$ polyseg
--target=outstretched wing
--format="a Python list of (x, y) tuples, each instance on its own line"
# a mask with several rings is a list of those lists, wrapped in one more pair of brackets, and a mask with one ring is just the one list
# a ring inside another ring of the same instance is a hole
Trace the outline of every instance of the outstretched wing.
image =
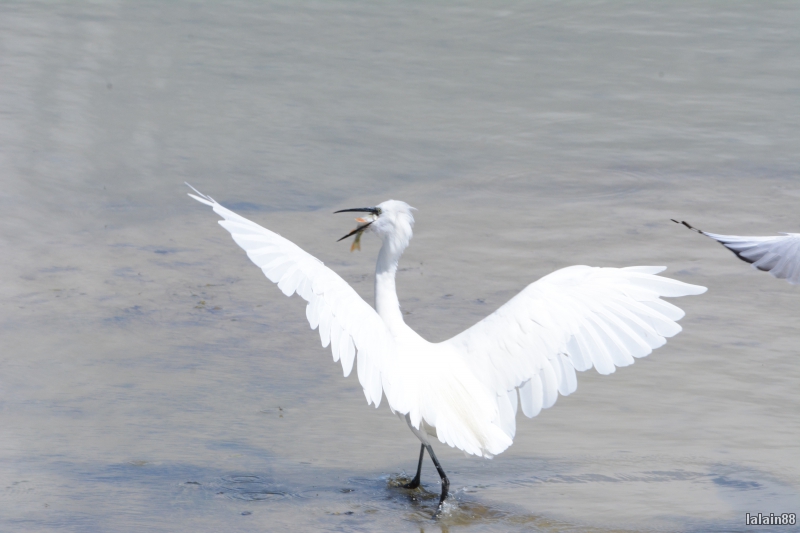
[(577, 389), (575, 370), (584, 371), (594, 366), (600, 374), (608, 374), (665, 344), (665, 339), (682, 331), (676, 321), (684, 316), (683, 310), (659, 298), (702, 294), (707, 288), (657, 276), (665, 267), (600, 268), (584, 266), (572, 266), (557, 271), (531, 284), (495, 312), (465, 331), (445, 342), (457, 350), (473, 371), (497, 396), (501, 426), (508, 435), (514, 436), (518, 396), (524, 414), (530, 418), (554, 404), (558, 394), (567, 395)]
[(384, 389), (390, 402), (391, 384), (383, 370), (385, 360), (391, 357), (396, 349), (394, 339), (375, 310), (360, 297), (351, 286), (319, 260), (285, 238), (227, 209), (208, 196), (204, 195), (192, 187), (198, 196), (188, 194), (194, 199), (209, 206), (224, 219), (218, 223), (229, 231), (237, 244), (246, 251), (247, 255), (287, 297), (297, 292), (307, 302), (306, 315), (312, 329), (318, 328), (323, 347), (331, 346), (334, 361), (341, 361), (344, 376), (349, 376), (357, 353), (357, 372), (367, 400), (378, 408)]
[(737, 257), (759, 269), (767, 272), (779, 279), (785, 279), (792, 284), (800, 284), (800, 234), (794, 233), (783, 233), (778, 236), (737, 236), (709, 233), (695, 228), (686, 222), (682, 222), (686, 227), (711, 238), (717, 241), (733, 252)]

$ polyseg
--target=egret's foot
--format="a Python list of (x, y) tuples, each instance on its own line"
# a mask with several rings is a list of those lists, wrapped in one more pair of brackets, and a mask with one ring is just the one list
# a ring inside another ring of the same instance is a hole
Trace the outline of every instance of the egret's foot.
[(431, 518), (435, 520), (441, 517), (443, 513), (443, 507), (444, 501), (442, 501), (441, 500)]
[(417, 489), (420, 485), (422, 464), (426, 447), (423, 443), (421, 446), (419, 458), (417, 471), (415, 476), (412, 481), (404, 485), (403, 484), (403, 488), (410, 489)]
[(445, 476), (442, 480), (442, 491), (437, 509), (434, 513), (433, 516), (434, 519), (439, 517), (443, 511), (443, 506), (446, 499), (449, 493), (449, 481)]
[(449, 480), (446, 475), (430, 445), (425, 445), (434, 464), (440, 476), (442, 485), (442, 490), (438, 507), (432, 518), (437, 518), (442, 512), (444, 503), (448, 495), (449, 489)]
[(401, 487), (405, 489), (415, 489), (419, 487), (420, 485), (420, 481), (417, 477), (410, 482), (403, 485)]

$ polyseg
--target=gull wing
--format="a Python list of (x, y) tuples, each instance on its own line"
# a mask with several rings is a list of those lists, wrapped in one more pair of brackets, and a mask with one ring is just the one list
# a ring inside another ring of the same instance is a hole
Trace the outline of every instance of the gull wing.
[(518, 397), (524, 414), (530, 418), (554, 404), (559, 392), (565, 396), (577, 389), (576, 372), (594, 367), (601, 374), (612, 374), (616, 368), (633, 364), (634, 358), (645, 357), (683, 329), (675, 322), (684, 316), (683, 310), (659, 298), (703, 294), (707, 288), (654, 275), (666, 267), (601, 268), (584, 266), (572, 266), (554, 272), (531, 284), (492, 314), (468, 329), (445, 342), (457, 351), (478, 378), (498, 396), (499, 424), (509, 436), (514, 437)]
[(285, 238), (227, 209), (208, 196), (191, 187), (198, 195), (188, 194), (194, 199), (209, 206), (224, 219), (218, 223), (230, 232), (235, 242), (246, 251), (247, 255), (287, 297), (297, 292), (307, 303), (306, 316), (312, 329), (318, 328), (323, 348), (330, 344), (334, 361), (341, 361), (345, 378), (350, 374), (357, 354), (357, 374), (368, 402), (378, 407), (384, 390), (394, 410), (402, 410), (402, 400), (393, 401), (391, 382), (384, 371), (385, 362), (396, 350), (395, 341), (383, 321), (373, 308), (363, 300), (349, 284), (319, 260)]
[(686, 222), (682, 222), (682, 224), (695, 231), (711, 238), (722, 244), (742, 260), (753, 265), (760, 270), (768, 272), (773, 276), (779, 279), (785, 279), (791, 284), (800, 284), (800, 234), (794, 233), (782, 233), (777, 236), (739, 236), (715, 234), (703, 231), (693, 227)]

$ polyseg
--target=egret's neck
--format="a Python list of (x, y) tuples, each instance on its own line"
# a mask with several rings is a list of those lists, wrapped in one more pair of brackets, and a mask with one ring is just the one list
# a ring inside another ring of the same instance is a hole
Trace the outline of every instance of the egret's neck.
[(391, 238), (385, 239), (378, 255), (375, 280), (375, 306), (378, 313), (387, 325), (392, 333), (396, 334), (405, 327), (397, 295), (395, 280), (399, 260), (407, 244)]

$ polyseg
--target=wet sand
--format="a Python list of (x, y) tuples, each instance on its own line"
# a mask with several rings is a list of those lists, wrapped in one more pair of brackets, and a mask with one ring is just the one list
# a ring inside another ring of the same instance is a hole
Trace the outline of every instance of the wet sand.
[[(799, 107), (800, 10), (791, 4), (653, 6), (616, 4), (469, 4), (100, 2), (95, 4), (11, 2), (0, 6), (0, 202), (3, 211), (0, 330), (0, 529), (14, 531), (745, 531), (744, 514), (800, 511), (799, 289), (746, 266), (720, 246), (668, 221), (676, 217), (713, 232), (752, 235), (800, 231)], [(531, 421), (520, 416), (514, 446), (489, 462), (440, 445), (435, 449), (450, 477), (453, 496), (441, 521), (430, 521), (439, 487), (435, 470), (426, 463), (421, 492), (394, 486), (417, 465), (418, 441), (387, 409), (368, 407), (354, 375), (345, 380), (305, 321), (303, 301), (285, 298), (238, 249), (210, 211), (185, 196), (184, 181), (303, 247), (337, 271), (370, 303), (377, 240), (365, 236), (360, 254), (335, 241), (353, 227), (351, 217), (331, 212), (396, 197), (418, 208), (414, 240), (402, 260), (397, 286), (407, 322), (429, 340), (444, 340), (483, 318), (532, 281), (564, 265), (667, 265), (666, 275), (710, 288), (706, 295), (672, 300), (687, 312), (683, 332), (646, 358), (609, 376), (579, 373), (577, 391)]]

